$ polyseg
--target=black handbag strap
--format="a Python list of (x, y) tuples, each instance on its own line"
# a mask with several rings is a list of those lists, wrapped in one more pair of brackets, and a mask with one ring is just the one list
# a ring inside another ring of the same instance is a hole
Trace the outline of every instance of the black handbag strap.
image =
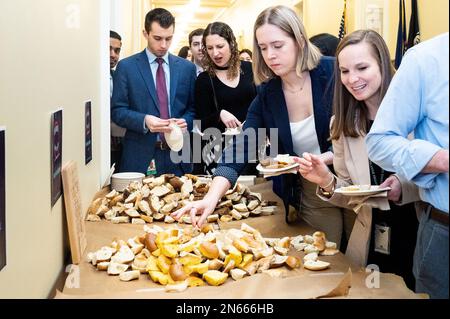
[(213, 93), (214, 102), (217, 113), (219, 110), (219, 109), (216, 96), (215, 90), (212, 78), (211, 79), (211, 75), (209, 75), (209, 77)]

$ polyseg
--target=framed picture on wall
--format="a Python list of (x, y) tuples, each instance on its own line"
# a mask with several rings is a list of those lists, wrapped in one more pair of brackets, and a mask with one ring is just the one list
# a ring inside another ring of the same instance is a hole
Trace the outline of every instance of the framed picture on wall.
[(51, 173), (51, 206), (53, 207), (56, 202), (62, 194), (61, 163), (62, 165), (62, 128), (63, 130), (62, 121), (62, 109), (52, 113), (51, 120)]
[(86, 103), (85, 101), (85, 165), (87, 165), (92, 159), (92, 122), (91, 101), (87, 101)]
[(6, 211), (6, 185), (5, 180), (6, 176), (5, 153), (5, 128), (0, 126), (0, 270), (6, 266), (6, 217), (5, 219)]

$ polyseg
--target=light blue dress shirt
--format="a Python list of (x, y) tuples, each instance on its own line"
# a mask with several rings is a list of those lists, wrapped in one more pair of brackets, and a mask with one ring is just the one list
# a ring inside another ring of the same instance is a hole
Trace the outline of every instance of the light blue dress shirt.
[[(446, 33), (421, 43), (408, 50), (403, 59), (400, 67), (393, 79), (377, 113), (376, 118), (366, 139), (369, 158), (383, 168), (389, 171), (394, 171), (415, 183), (420, 189), (420, 195), (422, 200), (445, 212), (449, 213), (449, 173), (420, 173), (438, 150), (443, 149), (448, 150), (449, 138), (449, 34)], [(407, 134), (414, 132), (414, 140), (407, 140)]]

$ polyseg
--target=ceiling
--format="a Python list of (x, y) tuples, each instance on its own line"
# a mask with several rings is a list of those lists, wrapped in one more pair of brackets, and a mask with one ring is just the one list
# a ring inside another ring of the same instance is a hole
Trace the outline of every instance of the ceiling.
[(182, 46), (188, 45), (188, 36), (191, 31), (200, 28), (204, 28), (211, 22), (215, 21), (227, 8), (231, 7), (236, 0), (153, 0), (151, 3), (152, 8), (162, 7), (171, 12), (175, 17), (176, 24), (174, 37), (170, 51), (176, 55)]

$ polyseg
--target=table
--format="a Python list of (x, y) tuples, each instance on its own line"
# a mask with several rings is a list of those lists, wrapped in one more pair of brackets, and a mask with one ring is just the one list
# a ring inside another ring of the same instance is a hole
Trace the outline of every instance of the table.
[[(67, 283), (62, 292), (57, 291), (56, 298), (132, 298), (171, 299), (175, 298), (186, 299), (200, 298), (211, 299), (247, 298), (251, 299), (304, 298), (313, 298), (326, 295), (344, 280), (352, 283), (347, 295), (338, 296), (334, 298), (427, 298), (422, 294), (416, 294), (407, 288), (402, 278), (396, 275), (382, 273), (372, 274), (351, 264), (343, 254), (340, 253), (334, 256), (320, 256), (320, 259), (332, 263), (329, 269), (317, 272), (307, 270), (303, 268), (292, 270), (286, 270), (284, 278), (274, 278), (266, 274), (258, 274), (235, 281), (229, 277), (226, 283), (218, 287), (208, 286), (189, 288), (183, 292), (177, 293), (167, 293), (163, 286), (156, 284), (145, 274), (141, 274), (139, 280), (128, 282), (121, 282), (117, 276), (108, 276), (106, 272), (100, 271), (84, 260), (73, 274), (72, 278), (77, 278), (71, 283), (79, 288), (68, 287)], [(238, 228), (244, 222), (260, 231), (264, 237), (279, 237), (312, 234), (315, 230), (302, 221), (294, 225), (285, 224), (283, 203), (271, 190), (271, 182), (253, 185), (250, 189), (255, 192), (261, 192), (264, 200), (277, 200), (279, 206), (274, 215), (249, 218), (242, 220), (225, 223), (219, 222), (220, 229)], [(142, 225), (124, 224), (114, 224), (104, 220), (98, 222), (86, 222), (87, 248), (83, 255), (86, 260), (86, 254), (112, 242), (115, 238), (124, 240), (144, 233)], [(290, 255), (303, 256), (303, 252), (297, 252), (291, 249)], [(159, 223), (163, 227), (168, 225)]]

